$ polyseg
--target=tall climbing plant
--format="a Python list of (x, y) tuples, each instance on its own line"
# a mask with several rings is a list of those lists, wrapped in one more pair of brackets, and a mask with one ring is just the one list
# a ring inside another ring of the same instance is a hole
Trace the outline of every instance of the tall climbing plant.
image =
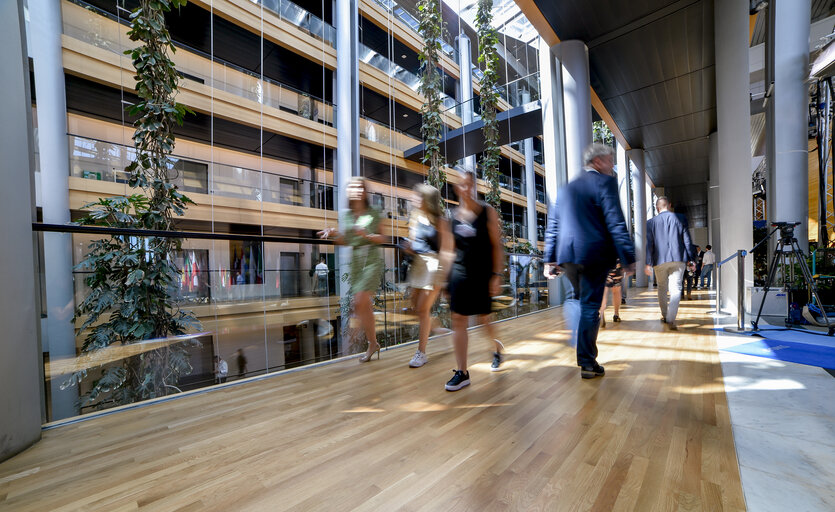
[(479, 0), (476, 17), (476, 25), (479, 41), (479, 55), (478, 60), (484, 75), (480, 82), (481, 115), (483, 126), (484, 150), (480, 161), (484, 178), (487, 182), (489, 189), (485, 199), (500, 213), (500, 205), (501, 197), (499, 189), (499, 160), (501, 151), (498, 142), (499, 131), (496, 115), (499, 94), (496, 86), (498, 81), (498, 55), (496, 48), (499, 41), (497, 31), (492, 25), (492, 0)]
[(419, 31), (424, 41), (424, 46), (419, 55), (421, 70), (419, 87), (418, 91), (423, 95), (425, 100), (421, 109), (422, 118), (421, 133), (424, 139), (424, 153), (422, 162), (428, 166), (427, 175), (427, 183), (441, 190), (446, 182), (446, 174), (443, 168), (444, 163), (440, 148), (440, 143), (443, 129), (442, 116), (441, 88), (442, 82), (438, 67), (443, 29), (443, 22), (441, 17), (440, 0), (420, 0), (418, 4), (419, 18)]
[[(88, 369), (95, 369), (92, 384), (81, 400), (96, 407), (124, 404), (179, 392), (179, 378), (192, 372), (186, 345), (189, 341), (172, 341), (169, 337), (184, 334), (200, 325), (191, 312), (180, 310), (174, 297), (181, 275), (174, 260), (175, 252), (181, 249), (182, 239), (167, 237), (114, 235), (90, 242), (88, 255), (76, 268), (89, 274), (85, 281), (90, 290), (87, 296), (77, 305), (73, 321), (81, 321), (77, 336), (84, 336), (80, 368), (63, 385), (77, 385), (88, 378)], [(124, 169), (129, 175), (128, 186), (137, 191), (131, 195), (103, 198), (86, 206), (92, 211), (79, 222), (86, 225), (159, 231), (172, 231), (174, 217), (183, 215), (190, 201), (171, 181), (173, 172), (169, 157), (174, 147), (173, 127), (181, 123), (189, 110), (175, 99), (178, 88), (178, 74), (168, 54), (175, 50), (165, 24), (164, 13), (186, 4), (186, 0), (140, 0), (139, 6), (132, 11), (129, 38), (141, 44), (128, 52), (135, 68), (136, 92), (140, 100), (128, 109), (130, 115), (136, 117), (134, 135), (135, 159)], [(114, 346), (135, 346), (124, 350), (126, 357), (114, 363), (108, 354)], [(149, 339), (162, 341), (138, 344)]]

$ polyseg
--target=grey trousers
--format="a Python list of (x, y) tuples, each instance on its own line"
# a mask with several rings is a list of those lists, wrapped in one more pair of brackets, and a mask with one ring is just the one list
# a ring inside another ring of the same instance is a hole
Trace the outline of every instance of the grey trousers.
[(685, 268), (685, 262), (668, 262), (653, 267), (656, 276), (658, 299), (661, 312), (667, 323), (674, 323), (677, 313), (681, 297), (682, 284)]

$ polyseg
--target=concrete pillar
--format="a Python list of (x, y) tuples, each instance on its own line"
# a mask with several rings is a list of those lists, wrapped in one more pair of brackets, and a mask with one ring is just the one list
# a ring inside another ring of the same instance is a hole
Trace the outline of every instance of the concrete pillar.
[[(748, 62), (749, 52), (749, 19), (747, 2), (715, 2), (715, 47), (722, 50), (716, 52), (717, 130), (717, 158), (719, 189), (719, 199), (722, 222), (720, 245), (724, 256), (739, 249), (750, 249), (753, 244), (752, 222), (751, 185), (749, 70)], [(738, 273), (735, 262), (722, 266), (723, 305), (731, 312), (737, 309)], [(746, 258), (745, 285), (751, 286), (753, 277), (752, 258)], [(804, 103), (802, 108), (805, 113), (808, 106)], [(806, 131), (804, 126), (804, 144)]]
[(0, 288), (0, 323), (3, 333), (0, 349), (0, 422), (0, 462), (20, 452), (40, 438), (41, 432), (42, 377), (38, 341), (39, 337), (38, 320), (41, 308), (38, 303), (35, 240), (31, 226), (36, 217), (34, 203), (34, 151), (28, 59), (22, 2), (0, 2), (0, 70), (0, 85), (3, 122), (0, 126), (0, 172), (3, 177), (3, 185), (0, 189), (0, 229), (7, 244), (0, 253), (0, 277), (4, 285)]
[[(345, 211), (348, 205), (346, 193), (347, 185), (351, 177), (360, 175), (359, 142), (359, 83), (358, 60), (358, 7), (357, 0), (336, 0), (336, 31), (337, 68), (336, 77), (336, 120), (337, 134), (336, 177), (334, 181), (337, 185), (337, 211)], [(337, 275), (336, 284), (340, 295), (346, 295), (349, 289), (342, 278), (349, 268), (351, 253), (350, 248), (341, 247), (337, 249)], [(349, 336), (343, 334), (341, 341), (341, 352), (347, 355), (350, 344)], [(347, 332), (348, 318), (344, 315), (341, 322), (343, 333)]]
[(801, 221), (800, 225), (795, 228), (795, 235), (804, 252), (808, 251), (808, 115), (809, 96), (807, 83), (809, 63), (809, 46), (811, 7), (810, 0), (771, 0), (768, 7), (769, 23), (767, 65), (774, 85), (773, 92), (766, 105), (768, 118), (766, 126), (769, 131), (768, 158), (767, 205), (769, 221)]
[[(38, 125), (38, 146), (40, 157), (42, 212), (44, 224), (66, 224), (70, 222), (70, 215), (68, 191), (69, 161), (65, 91), (61, 39), (62, 29), (61, 6), (59, 0), (29, 0), (31, 53), (34, 67)], [(76, 358), (75, 334), (71, 321), (74, 310), (73, 281), (72, 234), (45, 233), (43, 237), (44, 259), (44, 270), (46, 281), (46, 318), (42, 320), (43, 350), (52, 362)], [(61, 385), (69, 375), (49, 375), (51, 411), (48, 416), (49, 422), (77, 415), (78, 388), (74, 386), (62, 390)]]
[[(460, 74), (459, 85), (460, 89), (459, 94), (459, 100), (461, 104), (461, 112), (462, 124), (465, 125), (472, 123), (474, 119), (474, 106), (473, 97), (471, 43), (470, 39), (462, 32), (457, 38), (459, 54), (459, 64)], [(476, 160), (475, 155), (470, 155), (463, 158), (463, 166), (467, 171), (476, 172)]]
[(359, 92), (358, 53), (358, 15), (357, 0), (336, 0), (337, 59), (336, 120), (338, 137), (337, 148), (338, 206), (340, 210), (347, 208), (347, 200), (345, 194), (345, 187), (351, 176), (360, 175), (359, 142)]
[(588, 50), (585, 44), (578, 40), (568, 40), (554, 46), (553, 51), (557, 59), (562, 64), (562, 78), (564, 110), (566, 160), (569, 180), (579, 176), (583, 169), (582, 155), (585, 148), (592, 143), (592, 126)]
[[(567, 182), (565, 151), (565, 130), (563, 110), (562, 67), (556, 59), (549, 46), (540, 37), (539, 44), (539, 60), (542, 116), (543, 120), (543, 152), (545, 172), (545, 187), (546, 203), (549, 209), (553, 206), (556, 200), (558, 189)], [(553, 306), (562, 304), (565, 294), (565, 289), (560, 279), (549, 280), (549, 304)]]
[[(536, 248), (537, 244), (536, 207), (535, 179), (534, 160), (533, 138), (528, 138), (523, 141), (523, 146), (525, 158), (525, 165), (523, 178), (523, 182), (526, 198), (527, 237), (532, 246)], [(522, 101), (525, 105), (530, 102), (530, 92), (526, 90), (522, 92)]]
[(632, 175), (632, 189), (634, 209), (633, 213), (634, 223), (634, 239), (636, 258), (636, 271), (635, 278), (637, 287), (646, 287), (648, 280), (644, 270), (646, 263), (646, 251), (645, 238), (647, 217), (646, 212), (646, 197), (645, 190), (646, 186), (645, 175), (643, 171), (644, 159), (642, 149), (631, 149), (627, 154), (630, 164), (630, 171)]
[(710, 134), (709, 139), (709, 166), (710, 178), (708, 186), (708, 206), (709, 224), (708, 243), (712, 245), (712, 250), (719, 262), (723, 256), (721, 241), (720, 206), (718, 170), (718, 134), (715, 132)]
[(632, 221), (631, 223), (632, 214), (630, 204), (630, 170), (625, 148), (618, 142), (616, 145), (617, 169), (617, 173), (619, 196), (621, 206), (629, 233), (632, 234)]

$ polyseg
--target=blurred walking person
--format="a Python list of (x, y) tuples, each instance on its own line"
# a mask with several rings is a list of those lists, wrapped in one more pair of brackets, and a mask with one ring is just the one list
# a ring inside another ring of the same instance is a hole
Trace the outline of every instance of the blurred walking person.
[(347, 187), (348, 210), (341, 215), (340, 230), (329, 228), (317, 233), (322, 239), (332, 238), (337, 245), (346, 245), (352, 247), (349, 278), (350, 288), (349, 293), (353, 295), (354, 311), (358, 318), (368, 341), (368, 350), (359, 358), (359, 362), (369, 362), (376, 351), (379, 360), (381, 347), (376, 338), (376, 326), (373, 311), (373, 297), (380, 285), (384, 268), (384, 263), (380, 246), (386, 239), (380, 233), (380, 212), (369, 203), (365, 180), (360, 177), (352, 177)]
[(441, 290), (452, 259), (454, 243), (448, 221), (443, 215), (440, 191), (431, 185), (421, 183), (415, 187), (415, 206), (412, 210), (409, 222), (409, 239), (401, 246), (413, 256), (409, 272), (409, 280), (415, 312), (419, 319), (419, 337), (418, 348), (408, 365), (413, 368), (421, 367), (429, 361), (426, 355), (428, 339), (432, 325), (431, 310)]
[(686, 262), (692, 262), (694, 251), (687, 226), (686, 218), (671, 212), (669, 199), (662, 196), (655, 201), (658, 215), (647, 221), (646, 236), (646, 272), (648, 276), (655, 272), (659, 305), (661, 312), (661, 321), (665, 323), (670, 330), (677, 330), (676, 317), (681, 297)]
[(544, 260), (546, 277), (553, 279), (561, 269), (569, 281), (571, 289), (566, 305), (568, 311), (573, 312), (572, 330), (576, 339), (577, 363), (581, 370), (581, 378), (588, 379), (603, 376), (606, 370), (597, 361), (598, 350), (596, 342), (599, 329), (599, 314), (607, 276), (619, 257), (625, 274), (634, 273), (635, 263), (634, 247), (626, 227), (613, 170), (613, 148), (600, 144), (591, 144), (584, 152), (585, 171), (559, 191), (557, 200), (550, 210), (545, 240)]
[(463, 172), (454, 188), (460, 204), (452, 213), (452, 231), (455, 242), (455, 258), (449, 277), (450, 308), (452, 313), (454, 351), (457, 367), (452, 378), (444, 385), (447, 391), (456, 391), (471, 384), (467, 366), (468, 348), (468, 317), (476, 315), (495, 344), (491, 369), (499, 372), (504, 357), (502, 344), (495, 336), (495, 331), (489, 319), (492, 309), (492, 297), (499, 294), (503, 277), (504, 251), (501, 243), (498, 214), (491, 206), (474, 198), (476, 189), (476, 177), (474, 173)]

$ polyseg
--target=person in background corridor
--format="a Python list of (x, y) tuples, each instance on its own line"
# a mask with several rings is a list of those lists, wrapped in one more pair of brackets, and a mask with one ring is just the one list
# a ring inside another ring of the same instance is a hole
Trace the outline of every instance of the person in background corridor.
[(646, 248), (646, 274), (651, 275), (654, 270), (658, 285), (657, 289), (659, 305), (661, 312), (661, 321), (665, 323), (670, 330), (678, 330), (675, 321), (681, 297), (685, 267), (685, 263), (693, 260), (694, 252), (685, 218), (670, 211), (670, 201), (664, 196), (657, 198), (656, 205), (658, 215), (647, 221)]
[(634, 272), (635, 266), (634, 246), (628, 232), (620, 204), (616, 179), (613, 172), (613, 148), (600, 144), (592, 144), (583, 152), (585, 171), (558, 192), (557, 201), (551, 206), (546, 232), (544, 257), (546, 277), (553, 279), (558, 271), (564, 271), (571, 287), (566, 305), (568, 312), (573, 312), (572, 325), (576, 338), (577, 361), (582, 379), (588, 379), (603, 376), (606, 370), (597, 361), (598, 352), (596, 343), (599, 327), (599, 313), (607, 275), (619, 258), (626, 274)]
[(501, 242), (498, 214), (491, 206), (474, 198), (476, 189), (476, 177), (474, 173), (463, 172), (455, 186), (455, 192), (460, 202), (452, 214), (452, 230), (455, 242), (456, 254), (449, 278), (450, 308), (452, 313), (453, 339), (457, 367), (452, 378), (446, 383), (445, 390), (456, 391), (471, 384), (467, 367), (468, 337), (468, 316), (478, 315), (490, 338), (494, 341), (496, 350), (493, 355), (492, 371), (499, 371), (503, 360), (503, 345), (495, 336), (495, 331), (489, 319), (492, 309), (492, 297), (499, 294), (503, 278), (504, 250)]
[(602, 303), (600, 309), (600, 323), (601, 327), (606, 327), (605, 312), (607, 306), (608, 290), (611, 290), (612, 296), (612, 302), (614, 310), (613, 318), (613, 322), (619, 323), (621, 320), (619, 315), (621, 300), (622, 283), (624, 275), (623, 269), (619, 260), (614, 268), (606, 276), (605, 288), (602, 298)]
[(712, 277), (716, 261), (716, 257), (712, 250), (712, 245), (706, 245), (706, 251), (703, 253), (701, 279), (701, 286), (708, 289), (712, 289)]

